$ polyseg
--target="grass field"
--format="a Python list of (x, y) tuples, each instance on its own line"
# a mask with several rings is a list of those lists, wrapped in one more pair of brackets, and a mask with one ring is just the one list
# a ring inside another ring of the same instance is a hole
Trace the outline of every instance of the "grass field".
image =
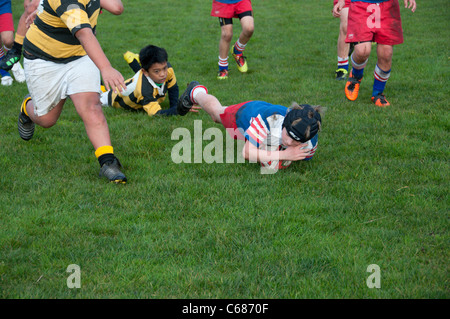
[[(448, 0), (419, 1), (415, 14), (401, 7), (405, 43), (394, 48), (393, 68), (385, 92), (392, 106), (386, 109), (375, 108), (370, 101), (376, 57), (372, 51), (357, 102), (349, 102), (344, 95), (344, 83), (335, 81), (337, 35), (339, 22), (331, 13), (332, 1), (253, 1), (255, 32), (246, 50), (250, 72), (241, 75), (231, 62), (228, 81), (216, 81), (219, 31), (218, 20), (210, 16), (211, 0), (125, 1), (125, 13), (118, 17), (105, 12), (99, 17), (98, 38), (111, 63), (127, 78), (133, 74), (121, 55), (128, 50), (136, 52), (149, 43), (167, 48), (182, 93), (187, 82), (198, 80), (225, 105), (256, 99), (284, 105), (293, 102), (319, 104), (326, 107), (318, 149), (312, 161), (293, 163), (290, 168), (271, 175), (261, 175), (258, 163), (173, 163), (170, 154), (177, 141), (170, 138), (175, 128), (186, 128), (194, 134), (194, 120), (201, 120), (203, 131), (211, 127), (224, 130), (204, 113), (165, 118), (105, 108), (115, 151), (129, 180), (128, 185), (115, 185), (98, 178), (98, 163), (81, 122), (71, 102), (67, 102), (57, 125), (49, 129), (37, 127), (32, 141), (22, 142), (17, 131), (18, 106), (27, 92), (26, 83), (0, 88), (0, 208), (0, 297), (4, 299), (27, 298), (321, 298), (449, 298), (449, 88), (450, 72)], [(81, 271), (81, 289), (69, 289), (67, 266), (77, 264)], [(366, 268), (374, 263), (380, 267), (381, 288), (368, 288), (366, 281), (371, 274)], [(22, 11), (22, 1), (14, 1), (13, 7), (16, 24)], [(235, 40), (241, 30), (235, 20)], [(203, 148), (212, 142), (204, 139)]]

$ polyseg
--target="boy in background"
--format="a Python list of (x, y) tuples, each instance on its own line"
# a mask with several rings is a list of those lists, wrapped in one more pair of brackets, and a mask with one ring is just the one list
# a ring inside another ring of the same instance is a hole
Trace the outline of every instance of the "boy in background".
[(232, 48), (230, 52), (237, 64), (238, 70), (243, 73), (247, 72), (248, 68), (246, 58), (243, 54), (243, 52), (254, 31), (254, 23), (252, 7), (250, 0), (213, 0), (212, 7), (211, 16), (218, 17), (221, 28), (221, 37), (219, 43), (219, 70), (217, 78), (220, 80), (227, 79), (228, 75), (228, 54), (233, 35), (233, 18), (239, 18), (241, 24), (242, 30), (238, 39)]
[[(347, 32), (346, 42), (355, 44), (353, 52), (351, 56), (352, 69), (345, 86), (345, 95), (351, 102), (357, 99), (361, 82), (363, 77), (365, 67), (371, 52), (371, 45), (372, 41), (377, 43), (376, 51), (377, 53), (377, 63), (373, 74), (374, 78), (371, 101), (378, 107), (386, 107), (390, 105), (383, 92), (391, 73), (392, 60), (393, 54), (393, 46), (403, 43), (403, 33), (399, 5), (399, 0), (352, 0), (349, 8)], [(333, 14), (337, 15), (342, 11), (345, 6), (345, 0), (338, 0), (338, 2), (334, 7)], [(416, 0), (403, 0), (405, 8), (410, 8), (413, 13), (416, 9)]]
[(338, 62), (337, 65), (337, 69), (335, 73), (335, 80), (346, 80), (349, 69), (349, 57), (353, 48), (353, 44), (346, 43), (345, 41), (347, 34), (347, 27), (348, 13), (351, 0), (346, 0), (343, 8), (338, 12), (334, 10), (334, 6), (338, 6), (338, 0), (334, 0), (334, 4), (332, 12), (334, 17), (340, 19), (339, 35), (337, 42), (337, 58)]

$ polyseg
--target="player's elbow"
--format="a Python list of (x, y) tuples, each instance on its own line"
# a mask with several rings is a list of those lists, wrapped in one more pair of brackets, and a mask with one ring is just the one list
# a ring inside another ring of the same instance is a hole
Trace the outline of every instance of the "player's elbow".
[(124, 7), (122, 3), (115, 3), (114, 5), (110, 6), (107, 10), (111, 13), (115, 15), (121, 15), (123, 13), (124, 9)]

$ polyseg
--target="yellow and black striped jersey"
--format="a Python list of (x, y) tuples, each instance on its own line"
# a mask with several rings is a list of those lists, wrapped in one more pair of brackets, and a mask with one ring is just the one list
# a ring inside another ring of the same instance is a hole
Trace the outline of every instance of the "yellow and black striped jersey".
[(135, 74), (132, 78), (125, 81), (127, 89), (119, 94), (109, 90), (108, 99), (108, 104), (116, 108), (122, 108), (130, 110), (139, 110), (143, 109), (150, 116), (154, 115), (162, 109), (160, 104), (164, 101), (168, 91), (171, 107), (176, 105), (178, 98), (178, 86), (173, 68), (168, 62), (168, 74), (165, 82), (161, 88), (154, 87), (143, 73), (142, 69)]
[(100, 9), (100, 0), (42, 0), (38, 8), (38, 13), (33, 24), (32, 24), (27, 32), (24, 42), (23, 50), (35, 57), (61, 63), (67, 63), (85, 55), (86, 53), (79, 41), (75, 36), (76, 32), (83, 28), (91, 28), (95, 35), (95, 30)]

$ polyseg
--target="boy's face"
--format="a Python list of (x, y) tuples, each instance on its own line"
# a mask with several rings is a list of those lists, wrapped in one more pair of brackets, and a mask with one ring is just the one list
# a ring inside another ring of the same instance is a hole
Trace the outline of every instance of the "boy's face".
[(282, 132), (282, 145), (287, 146), (285, 147), (295, 146), (299, 146), (303, 144), (302, 142), (294, 140), (294, 139), (289, 136), (285, 127), (283, 127)]
[(148, 76), (149, 77), (156, 83), (157, 83), (161, 84), (165, 82), (167, 77), (168, 71), (168, 67), (167, 62), (162, 62), (164, 63), (155, 63), (147, 70), (143, 70), (144, 75)]

